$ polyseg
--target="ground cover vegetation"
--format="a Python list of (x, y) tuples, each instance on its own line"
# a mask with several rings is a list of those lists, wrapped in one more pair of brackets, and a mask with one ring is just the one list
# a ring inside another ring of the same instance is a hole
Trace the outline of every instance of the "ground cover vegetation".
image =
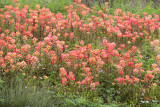
[(54, 13), (55, 10), (50, 11), (50, 9), (37, 4), (33, 7), (28, 5), (21, 6), (21, 0), (14, 0), (11, 5), (4, 5), (0, 10), (0, 105), (5, 107), (10, 106), (38, 106), (77, 107), (91, 107), (124, 106), (140, 106), (144, 107), (151, 106), (159, 106), (160, 100), (160, 40), (159, 38), (160, 28), (159, 16), (153, 12), (152, 14), (145, 12), (138, 15), (122, 9), (116, 9), (113, 11), (108, 2), (99, 6), (88, 7), (79, 0), (71, 1), (71, 4), (67, 5), (62, 8), (66, 11)]

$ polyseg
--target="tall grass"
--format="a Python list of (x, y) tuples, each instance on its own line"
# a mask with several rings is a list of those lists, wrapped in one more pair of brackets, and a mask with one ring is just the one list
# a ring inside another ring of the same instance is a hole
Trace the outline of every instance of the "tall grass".
[[(142, 16), (144, 12), (149, 13), (147, 14), (152, 14), (154, 13), (160, 15), (160, 10), (159, 5), (160, 5), (158, 2), (156, 5), (156, 1), (154, 4), (153, 0), (147, 0), (149, 1), (145, 3), (143, 0), (108, 0), (109, 6), (109, 14), (114, 14), (114, 11), (117, 9), (121, 9), (122, 11), (134, 13), (135, 15), (139, 15), (138, 14)], [(100, 6), (98, 1), (95, 1), (94, 4), (93, 3), (91, 7), (96, 6), (97, 10), (103, 10), (104, 6), (104, 4), (101, 5), (103, 6)]]
[(53, 105), (53, 101), (51, 100), (53, 100), (51, 96), (52, 95), (51, 92), (47, 89), (46, 88), (42, 88), (35, 86), (26, 85), (26, 86), (20, 83), (21, 84), (16, 84), (16, 86), (12, 86), (8, 87), (7, 85), (3, 85), (3, 86), (0, 90), (0, 95), (2, 100), (4, 101), (0, 102), (0, 106), (3, 107), (17, 107), (32, 106), (32, 107), (39, 106), (44, 106), (51, 107)]
[[(51, 9), (49, 10), (55, 13), (57, 13), (61, 12), (62, 14), (66, 13), (66, 9), (65, 11), (64, 7), (69, 5), (73, 3), (73, 0), (19, 0), (19, 2), (21, 5), (20, 4), (20, 9), (22, 9), (26, 4), (30, 6), (29, 7), (30, 9), (34, 9), (36, 5), (36, 4), (40, 4), (41, 7), (45, 7)], [(6, 5), (12, 5), (13, 7), (14, 3), (13, 0), (0, 0), (0, 8), (2, 8)]]
[[(155, 2), (152, 1), (154, 0), (149, 0), (149, 1), (145, 3), (143, 0), (108, 0), (109, 6), (109, 14), (114, 14), (114, 12), (115, 10), (120, 8), (123, 11), (128, 11), (135, 14), (143, 15), (144, 12), (147, 12), (148, 14), (152, 14), (154, 13), (160, 15), (160, 8), (158, 8), (160, 4)], [(62, 14), (66, 14), (66, 10), (63, 8), (66, 6), (73, 4), (73, 0), (19, 0), (20, 5), (20, 9), (22, 9), (27, 3), (29, 6), (29, 8), (34, 9), (36, 4), (40, 4), (41, 7), (45, 7), (50, 9), (53, 13), (57, 13), (61, 12)], [(104, 4), (99, 5), (101, 4), (96, 0), (90, 1), (82, 0), (82, 3), (84, 3), (92, 8), (94, 6), (98, 7), (97, 8), (97, 10), (102, 10), (104, 8)], [(0, 0), (0, 8), (2, 8), (6, 5), (12, 5), (13, 7), (14, 3), (13, 0)]]

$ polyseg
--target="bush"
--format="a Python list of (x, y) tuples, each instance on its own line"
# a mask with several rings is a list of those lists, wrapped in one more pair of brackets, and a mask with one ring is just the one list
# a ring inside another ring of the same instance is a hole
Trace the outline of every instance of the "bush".
[[(117, 9), (111, 15), (109, 9), (109, 4), (105, 2), (103, 9), (98, 11), (96, 7), (89, 8), (85, 5), (76, 0), (74, 4), (65, 7), (67, 14), (57, 13), (52, 13), (48, 8), (42, 7), (38, 4), (31, 10), (27, 4), (21, 10), (19, 2), (15, 0), (12, 6), (6, 6), (2, 9), (0, 9), (0, 75), (5, 84), (7, 84), (6, 87), (2, 88), (2, 99), (4, 99), (4, 106), (18, 106), (39, 105), (48, 106), (52, 105), (59, 106), (101, 106), (106, 103), (109, 104), (132, 105), (153, 106), (159, 103), (159, 94), (156, 93), (159, 91), (160, 67), (160, 52), (159, 29), (160, 24), (159, 20), (159, 16), (155, 14), (149, 16), (146, 12), (141, 15), (132, 14), (131, 12), (124, 12), (123, 9)], [(38, 103), (39, 96), (43, 96), (42, 101)], [(46, 94), (49, 90), (50, 95)], [(48, 101), (52, 101), (49, 104)], [(22, 85), (22, 87), (17, 87)], [(30, 88), (25, 88), (26, 86)]]

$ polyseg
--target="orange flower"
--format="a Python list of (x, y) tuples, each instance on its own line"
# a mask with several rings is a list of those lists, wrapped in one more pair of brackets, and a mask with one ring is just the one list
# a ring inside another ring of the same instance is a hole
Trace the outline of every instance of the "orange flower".
[(64, 87), (67, 83), (67, 80), (68, 79), (64, 78), (62, 80), (62, 84)]
[(36, 9), (40, 9), (40, 5), (38, 4), (36, 4)]
[(14, 0), (14, 3), (18, 3), (18, 0)]

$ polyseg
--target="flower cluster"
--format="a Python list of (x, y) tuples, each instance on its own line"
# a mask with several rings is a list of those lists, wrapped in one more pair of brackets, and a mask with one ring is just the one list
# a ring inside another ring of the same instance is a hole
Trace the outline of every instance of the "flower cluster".
[[(23, 9), (19, 10), (18, 0), (14, 0), (16, 7), (9, 6), (5, 6), (5, 9), (0, 9), (0, 72), (5, 75), (11, 73), (20, 74), (24, 74), (35, 78), (42, 77), (45, 79), (51, 78), (60, 83), (64, 89), (74, 89), (77, 91), (82, 90), (82, 92), (88, 90), (92, 91), (96, 89), (96, 87), (100, 85), (101, 75), (105, 75), (105, 79), (109, 79), (110, 83), (117, 85), (120, 89), (124, 87), (129, 89), (132, 87), (134, 93), (134, 88), (140, 87), (138, 93), (142, 94), (142, 89), (150, 90), (152, 86), (157, 86), (159, 82), (160, 70), (159, 66), (160, 60), (160, 55), (155, 56), (157, 61), (152, 64), (152, 69), (144, 69), (143, 62), (142, 60), (143, 56), (140, 50), (139, 41), (149, 41), (154, 48), (154, 50), (160, 54), (160, 47), (158, 38), (152, 41), (150, 40), (155, 38), (152, 35), (158, 36), (159, 29), (160, 25), (159, 20), (159, 16), (155, 14), (152, 16), (145, 13), (143, 17), (133, 15), (135, 14), (123, 12), (119, 9), (116, 10), (114, 15), (109, 15), (105, 10), (96, 11), (95, 7), (91, 9), (82, 4), (80, 4), (81, 0), (75, 0), (75, 5), (66, 6), (67, 11), (67, 15), (62, 15), (61, 13), (55, 14), (51, 12), (48, 8), (41, 8), (40, 5), (36, 5), (35, 10), (29, 9), (27, 4)], [(107, 3), (104, 9), (107, 10)]]

